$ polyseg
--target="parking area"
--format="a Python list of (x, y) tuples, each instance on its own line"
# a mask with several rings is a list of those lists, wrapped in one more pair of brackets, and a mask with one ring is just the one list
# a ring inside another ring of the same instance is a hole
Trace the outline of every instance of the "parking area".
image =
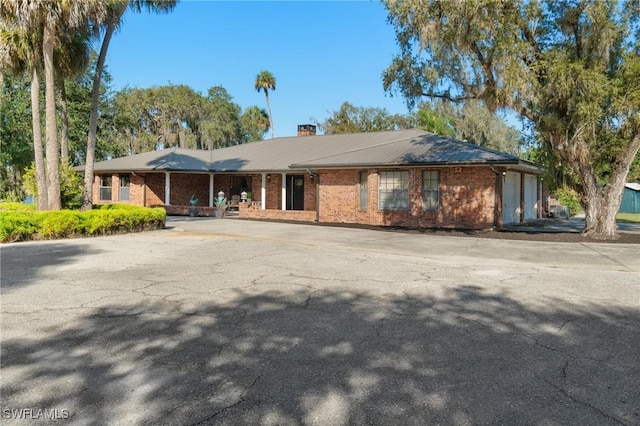
[(293, 424), (453, 424), (534, 424), (631, 425), (640, 423), (640, 258), (637, 245), (533, 242), (438, 236), (321, 226), (202, 218), (170, 218), (166, 230), (88, 239), (7, 244), (1, 246), (1, 374), (0, 413), (3, 424), (25, 424), (25, 420), (66, 424)]

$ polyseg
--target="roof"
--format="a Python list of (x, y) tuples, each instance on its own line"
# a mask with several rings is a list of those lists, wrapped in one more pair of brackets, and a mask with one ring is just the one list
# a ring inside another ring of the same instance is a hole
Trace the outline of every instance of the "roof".
[(640, 183), (632, 182), (634, 183), (627, 183), (626, 182), (625, 187), (636, 191), (640, 191)]
[[(503, 164), (535, 169), (534, 165), (513, 155), (423, 131), (414, 129), (368, 133), (343, 134), (277, 138), (214, 150), (198, 150), (173, 148), (133, 155), (95, 163), (94, 172), (121, 171), (150, 171), (227, 172), (255, 173), (313, 169), (429, 165), (460, 165)], [(84, 170), (82, 165), (76, 170)]]

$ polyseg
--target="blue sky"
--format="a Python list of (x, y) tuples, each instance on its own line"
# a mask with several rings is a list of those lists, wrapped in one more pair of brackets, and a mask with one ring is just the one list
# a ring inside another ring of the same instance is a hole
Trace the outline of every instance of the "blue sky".
[(203, 94), (212, 86), (222, 85), (243, 109), (255, 105), (266, 108), (264, 94), (255, 90), (253, 86), (257, 72), (269, 69), (277, 79), (276, 89), (270, 96), (276, 137), (296, 135), (298, 124), (311, 123), (313, 118), (323, 121), (346, 100), (357, 106), (386, 108), (390, 113), (408, 113), (403, 99), (398, 96), (391, 97), (383, 91), (381, 75), (397, 51), (393, 27), (387, 24), (385, 8), (378, 1), (301, 1), (231, 2), (182, 0), (170, 14), (128, 13), (121, 29), (112, 39), (107, 58), (107, 64), (115, 91), (127, 86), (143, 88), (169, 84), (184, 84)]

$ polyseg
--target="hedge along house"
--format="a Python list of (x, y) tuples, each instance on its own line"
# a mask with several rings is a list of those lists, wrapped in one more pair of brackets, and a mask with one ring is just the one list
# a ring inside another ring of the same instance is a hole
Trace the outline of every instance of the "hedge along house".
[(478, 229), (499, 227), (505, 224), (524, 222), (541, 216), (539, 168), (512, 155), (418, 130), (409, 130), (316, 136), (314, 125), (300, 125), (297, 137), (284, 137), (209, 151), (172, 148), (95, 163), (94, 203), (119, 202), (150, 206), (164, 206), (169, 214), (186, 214), (194, 198), (200, 215), (211, 215), (214, 209), (214, 199), (221, 190), (228, 197), (246, 192), (251, 201), (239, 204), (239, 217), (250, 218), (397, 226)]

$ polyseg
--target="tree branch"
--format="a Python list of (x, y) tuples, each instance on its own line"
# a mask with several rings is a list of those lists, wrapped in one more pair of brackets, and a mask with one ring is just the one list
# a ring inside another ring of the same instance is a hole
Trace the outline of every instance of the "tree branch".
[(422, 92), (421, 95), (426, 97), (433, 98), (443, 99), (455, 103), (465, 101), (465, 100), (478, 99), (475, 95), (464, 95), (452, 97), (449, 93)]
[(519, 110), (519, 114), (525, 117), (534, 123), (537, 123), (539, 117), (533, 113), (530, 109), (524, 106), (520, 106)]

